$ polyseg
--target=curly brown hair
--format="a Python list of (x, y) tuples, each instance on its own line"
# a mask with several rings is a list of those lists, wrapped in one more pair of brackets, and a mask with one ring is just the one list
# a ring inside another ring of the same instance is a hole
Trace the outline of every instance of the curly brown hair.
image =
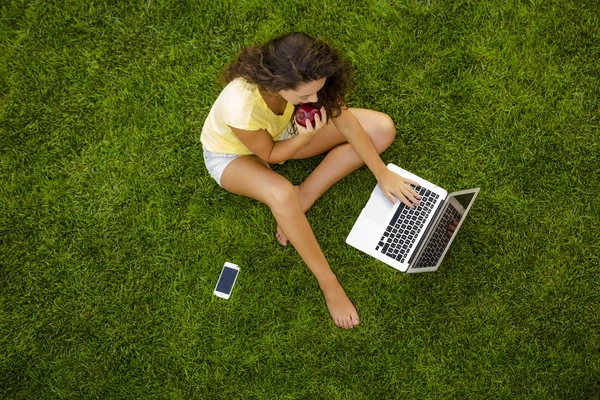
[(319, 100), (316, 105), (325, 107), (328, 117), (338, 117), (346, 103), (346, 95), (354, 85), (351, 62), (345, 60), (337, 50), (323, 41), (312, 37), (304, 33), (293, 32), (274, 39), (261, 46), (248, 46), (243, 48), (236, 61), (227, 66), (224, 71), (223, 77), (226, 83), (238, 77), (242, 77), (247, 81), (257, 85), (265, 91), (273, 93), (288, 89), (295, 90), (299, 85), (326, 78), (325, 84), (318, 94)]

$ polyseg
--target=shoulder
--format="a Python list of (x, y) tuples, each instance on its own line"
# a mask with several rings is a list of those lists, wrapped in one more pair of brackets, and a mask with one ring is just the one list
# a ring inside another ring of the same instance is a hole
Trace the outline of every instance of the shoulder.
[(228, 125), (242, 129), (247, 129), (252, 130), (256, 129), (254, 121), (256, 118), (260, 96), (257, 86), (247, 82), (242, 78), (236, 78), (227, 84), (219, 96), (212, 109), (213, 114)]
[(243, 103), (252, 102), (256, 101), (257, 94), (258, 94), (257, 86), (248, 82), (242, 78), (237, 78), (226, 84), (228, 85), (224, 88), (219, 97), (224, 97), (229, 102), (238, 103), (242, 102)]

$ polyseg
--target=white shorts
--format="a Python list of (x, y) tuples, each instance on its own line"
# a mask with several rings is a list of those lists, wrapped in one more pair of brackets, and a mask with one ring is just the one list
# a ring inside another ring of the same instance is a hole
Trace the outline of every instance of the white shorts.
[[(204, 160), (207, 169), (212, 178), (221, 186), (220, 180), (225, 169), (231, 162), (242, 155), (237, 154), (217, 153), (212, 152), (206, 149), (203, 149)], [(288, 139), (293, 136), (290, 125), (286, 128), (282, 134), (277, 140), (279, 141)]]

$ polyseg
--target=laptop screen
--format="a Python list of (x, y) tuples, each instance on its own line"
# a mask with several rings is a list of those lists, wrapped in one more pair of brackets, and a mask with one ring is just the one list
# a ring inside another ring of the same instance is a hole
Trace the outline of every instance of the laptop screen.
[(463, 215), (465, 210), (468, 208), (477, 192), (469, 192), (471, 193), (457, 194), (459, 195), (449, 196), (449, 198), (453, 198), (462, 206), (463, 210)]
[(455, 225), (456, 221), (461, 222), (477, 194), (478, 190), (467, 192), (459, 192), (455, 194), (450, 194), (441, 215), (431, 233), (426, 241), (422, 251), (418, 256), (417, 262), (410, 268), (432, 268), (438, 266), (450, 245), (459, 228), (457, 226), (453, 233), (449, 225)]

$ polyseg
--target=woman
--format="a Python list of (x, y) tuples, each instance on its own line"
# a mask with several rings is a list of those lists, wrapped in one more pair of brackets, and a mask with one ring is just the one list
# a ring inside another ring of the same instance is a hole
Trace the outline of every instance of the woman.
[[(348, 108), (344, 101), (351, 82), (350, 64), (344, 61), (338, 52), (323, 42), (302, 33), (291, 33), (275, 39), (260, 47), (249, 47), (243, 50), (236, 61), (227, 67), (224, 75), (227, 85), (218, 97), (205, 122), (201, 138), (206, 166), (213, 178), (225, 189), (231, 192), (253, 198), (267, 205), (277, 221), (277, 239), (283, 246), (290, 242), (315, 276), (323, 292), (330, 314), (338, 327), (348, 329), (357, 325), (360, 320), (355, 308), (346, 295), (324, 256), (305, 216), (306, 212), (321, 195), (335, 183), (365, 163), (373, 173), (383, 192), (391, 202), (395, 202), (394, 195), (410, 207), (417, 205), (419, 196), (409, 185), (415, 183), (388, 170), (379, 156), (395, 139), (395, 126), (390, 117), (382, 113), (369, 110)], [(269, 165), (292, 159), (301, 159), (325, 153), (326, 156), (301, 185), (295, 187), (286, 179), (270, 169)], [(292, 123), (295, 106), (307, 103), (320, 104), (321, 117), (316, 117), (314, 125), (308, 121), (306, 128)]]

